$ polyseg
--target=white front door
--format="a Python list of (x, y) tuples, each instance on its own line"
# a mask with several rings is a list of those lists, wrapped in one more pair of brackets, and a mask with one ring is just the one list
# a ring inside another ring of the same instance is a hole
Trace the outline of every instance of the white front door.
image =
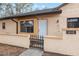
[(39, 35), (41, 35), (45, 36), (47, 33), (47, 20), (38, 20), (39, 25), (38, 23), (39, 27), (38, 25), (39, 29)]

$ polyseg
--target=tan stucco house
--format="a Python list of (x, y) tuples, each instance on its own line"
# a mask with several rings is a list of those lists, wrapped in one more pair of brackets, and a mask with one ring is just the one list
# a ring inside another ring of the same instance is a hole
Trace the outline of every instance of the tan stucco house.
[(22, 14), (10, 16), (5, 17), (1, 18), (0, 19), (0, 34), (19, 34), (23, 35), (21, 34), (25, 35), (29, 34), (30, 35), (43, 35), (44, 37), (44, 51), (53, 52), (65, 54), (72, 55), (79, 55), (79, 3), (65, 3), (55, 8), (48, 9), (35, 11), (30, 12)]
[(41, 35), (45, 35), (43, 36), (47, 35), (58, 36), (62, 36), (63, 32), (63, 30), (69, 30), (70, 28), (77, 29), (77, 26), (76, 28), (72, 28), (75, 26), (73, 25), (67, 21), (68, 19), (72, 21), (72, 19), (77, 19), (78, 18), (78, 14), (79, 10), (78, 12), (78, 6), (79, 4), (69, 3), (65, 3), (55, 8), (48, 9), (35, 11), (22, 14), (15, 15), (11, 16), (7, 16), (7, 17), (0, 18), (0, 33), (3, 34), (28, 34)]
[(3, 34), (27, 34), (42, 35), (63, 35), (60, 33), (62, 33), (60, 24), (61, 20), (60, 21), (59, 16), (62, 12), (61, 8), (60, 10), (59, 8), (65, 5), (63, 3), (62, 5), (56, 8), (54, 8), (42, 10), (35, 11), (22, 14), (10, 16), (5, 17), (1, 18), (0, 19), (0, 33)]

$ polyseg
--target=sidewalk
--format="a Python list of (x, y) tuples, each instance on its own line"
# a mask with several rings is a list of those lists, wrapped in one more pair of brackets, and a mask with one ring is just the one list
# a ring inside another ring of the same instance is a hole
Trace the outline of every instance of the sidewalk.
[(42, 56), (43, 52), (41, 49), (37, 48), (30, 48), (28, 49), (18, 56)]

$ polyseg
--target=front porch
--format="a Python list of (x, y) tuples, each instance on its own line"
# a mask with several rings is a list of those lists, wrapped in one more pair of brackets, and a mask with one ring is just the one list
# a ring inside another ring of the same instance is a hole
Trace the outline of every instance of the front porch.
[[(16, 48), (19, 49), (18, 47), (22, 47), (20, 49), (22, 49), (21, 51), (19, 50), (19, 52), (18, 53), (21, 52), (21, 53), (26, 50), (27, 51), (27, 47), (29, 50), (31, 48), (41, 49), (41, 51), (43, 52), (41, 56), (44, 55), (44, 49), (46, 48), (44, 46), (45, 46), (45, 42), (44, 42), (45, 40), (44, 40), (44, 37), (41, 37), (41, 36), (40, 37), (37, 37), (37, 36), (33, 37), (28, 35), (26, 36), (26, 35), (22, 35), (22, 34), (16, 34), (16, 35), (12, 35), (12, 34), (0, 34), (0, 43), (2, 43), (3, 45), (2, 47), (4, 47), (5, 44), (5, 48), (2, 49), (6, 49), (6, 46), (9, 51), (9, 52), (6, 50), (6, 52), (3, 51), (3, 52), (0, 53), (3, 53), (4, 52), (4, 54), (3, 55), (10, 55), (10, 53), (14, 53), (14, 51), (10, 51), (10, 48), (7, 47), (7, 44), (11, 46), (15, 46)], [(59, 39), (59, 38), (53, 37), (53, 38)], [(19, 54), (16, 54), (16, 52), (15, 53), (16, 55), (19, 55)], [(11, 54), (11, 55), (14, 55), (14, 54)], [(8, 52), (9, 54), (7, 54)], [(11, 49), (11, 50), (13, 50)], [(35, 51), (35, 50), (34, 50)], [(5, 54), (6, 53), (6, 54)]]

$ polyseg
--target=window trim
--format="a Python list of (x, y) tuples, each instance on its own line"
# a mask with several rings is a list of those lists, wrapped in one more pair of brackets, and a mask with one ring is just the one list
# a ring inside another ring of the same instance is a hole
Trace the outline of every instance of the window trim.
[[(69, 27), (68, 24), (69, 23), (68, 20), (71, 19), (77, 19), (79, 22), (79, 17), (74, 17), (76, 18), (67, 18), (67, 28), (79, 28), (79, 27)], [(75, 23), (74, 21), (73, 23)]]
[(2, 29), (5, 30), (6, 28), (6, 27), (5, 24), (6, 26), (5, 22), (2, 22)]
[(20, 26), (20, 33), (27, 33), (31, 34), (34, 33), (34, 28), (35, 24), (34, 26), (34, 20), (21, 20), (20, 23), (21, 21), (25, 22), (29, 21), (33, 21), (33, 32), (32, 33), (30, 32), (21, 32), (21, 23)]

